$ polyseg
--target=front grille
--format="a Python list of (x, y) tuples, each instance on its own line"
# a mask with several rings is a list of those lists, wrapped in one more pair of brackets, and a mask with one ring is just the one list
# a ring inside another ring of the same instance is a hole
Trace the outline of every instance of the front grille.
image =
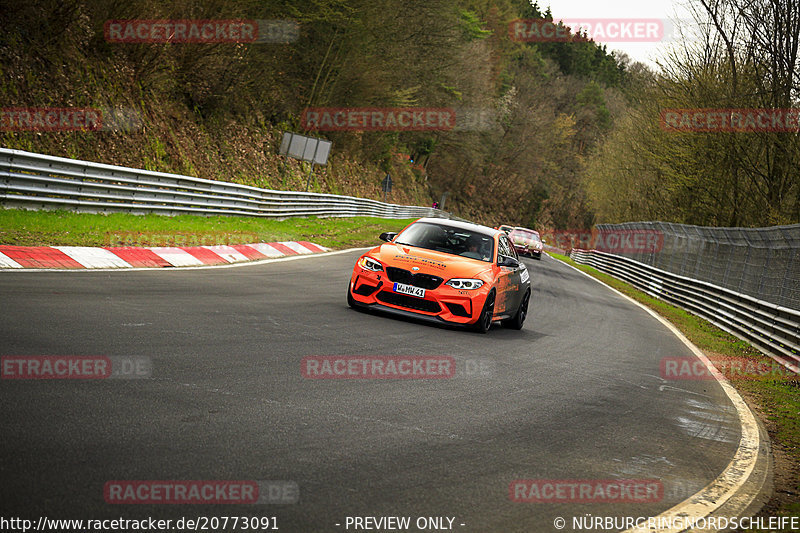
[(449, 302), (445, 302), (445, 304), (449, 310), (453, 315), (464, 317), (468, 317), (472, 316), (467, 312), (467, 309), (463, 305)]
[(386, 273), (390, 280), (394, 282), (410, 285), (429, 290), (437, 289), (443, 281), (443, 278), (436, 276), (421, 273), (413, 274), (407, 270), (395, 267), (386, 267)]
[(385, 303), (416, 310), (434, 313), (438, 313), (441, 309), (438, 303), (402, 294), (385, 291), (381, 291), (377, 296), (377, 299)]

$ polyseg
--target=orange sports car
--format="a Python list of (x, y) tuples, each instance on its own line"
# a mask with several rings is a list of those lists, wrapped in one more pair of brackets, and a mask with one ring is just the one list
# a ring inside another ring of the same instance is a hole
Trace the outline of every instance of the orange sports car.
[(379, 237), (387, 243), (370, 250), (359, 258), (353, 270), (346, 299), (351, 307), (374, 309), (407, 316), (473, 327), (484, 334), (495, 321), (516, 329), (521, 329), (526, 317), (531, 294), (530, 276), (526, 266), (520, 261), (507, 235), (502, 231), (479, 225), (435, 218), (421, 218), (398, 233), (384, 233)]

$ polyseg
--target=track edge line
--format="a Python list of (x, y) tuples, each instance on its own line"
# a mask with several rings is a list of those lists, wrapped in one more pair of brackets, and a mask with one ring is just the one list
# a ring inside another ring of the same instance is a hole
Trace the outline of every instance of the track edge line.
[[(725, 509), (728, 517), (739, 516), (742, 511), (750, 511), (754, 515), (753, 504), (760, 500), (759, 510), (765, 502), (764, 497), (767, 492), (771, 493), (771, 486), (767, 491), (764, 486), (771, 485), (771, 449), (768, 435), (742, 397), (730, 383), (713, 365), (704, 353), (698, 348), (673, 324), (653, 310), (598, 279), (563, 261), (559, 262), (602, 285), (632, 303), (643, 309), (666, 327), (698, 357), (718, 382), (737, 410), (741, 426), (741, 436), (738, 448), (728, 465), (712, 482), (692, 496), (653, 518), (657, 520), (686, 523), (690, 520), (696, 521), (702, 518), (709, 517), (730, 502), (734, 508)], [(622, 533), (647, 532), (679, 533), (696, 530), (688, 528), (671, 528), (649, 529), (636, 527)], [(741, 488), (757, 476), (762, 477), (757, 492), (751, 496), (740, 493)], [(702, 531), (724, 531), (726, 528)], [(760, 463), (760, 469), (756, 470), (756, 463)]]

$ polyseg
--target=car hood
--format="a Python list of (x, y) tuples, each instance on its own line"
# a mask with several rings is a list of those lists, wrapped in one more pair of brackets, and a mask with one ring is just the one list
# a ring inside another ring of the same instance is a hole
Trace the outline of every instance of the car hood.
[(388, 243), (371, 250), (370, 255), (389, 266), (411, 270), (415, 267), (419, 268), (413, 272), (439, 276), (445, 279), (458, 278), (474, 278), (483, 272), (491, 270), (492, 264), (487, 262), (411, 246)]
[(513, 244), (521, 246), (525, 246), (532, 247), (530, 246), (538, 247), (540, 246), (540, 242), (533, 239), (534, 238), (519, 236), (512, 236), (511, 239)]

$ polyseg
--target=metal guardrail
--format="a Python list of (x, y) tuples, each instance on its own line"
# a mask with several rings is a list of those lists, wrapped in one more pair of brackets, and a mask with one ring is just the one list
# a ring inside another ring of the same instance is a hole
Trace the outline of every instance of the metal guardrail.
[(710, 283), (675, 274), (623, 256), (592, 250), (573, 249), (569, 255), (576, 263), (588, 265), (631, 284), (649, 295), (673, 304), (701, 317), (727, 332), (747, 341), (760, 350), (793, 371), (800, 372), (800, 311), (780, 306)]
[(447, 213), (431, 208), (390, 204), (368, 199), (328, 194), (279, 191), (185, 176), (82, 161), (4, 148), (0, 148), (0, 206), (32, 209), (64, 209), (95, 213), (124, 212), (136, 214), (154, 213), (166, 215), (190, 214), (201, 215), (224, 215), (281, 218), (314, 216), (319, 217), (343, 217), (364, 216), (388, 218), (416, 218), (424, 216), (454, 218)]
[(621, 255), (676, 274), (707, 282), (775, 304), (800, 310), (800, 224), (759, 228), (742, 228), (708, 227), (662, 222), (631, 222), (619, 224), (600, 224), (596, 227), (599, 234), (616, 235), (634, 232), (647, 232), (658, 235), (663, 242), (659, 249), (631, 249), (618, 252), (597, 247), (591, 247)]

